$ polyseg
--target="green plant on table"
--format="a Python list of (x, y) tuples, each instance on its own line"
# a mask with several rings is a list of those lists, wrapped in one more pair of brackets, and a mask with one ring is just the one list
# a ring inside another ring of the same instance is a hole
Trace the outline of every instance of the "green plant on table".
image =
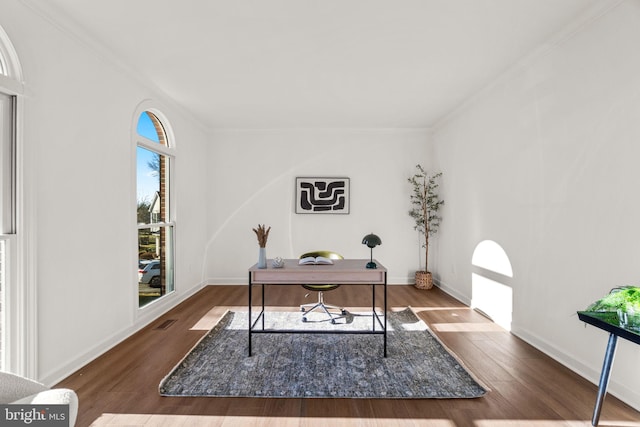
[(640, 312), (640, 288), (632, 286), (624, 286), (612, 289), (610, 293), (604, 297), (591, 304), (587, 307), (586, 311), (599, 312), (615, 312), (618, 310), (622, 310), (626, 312)]

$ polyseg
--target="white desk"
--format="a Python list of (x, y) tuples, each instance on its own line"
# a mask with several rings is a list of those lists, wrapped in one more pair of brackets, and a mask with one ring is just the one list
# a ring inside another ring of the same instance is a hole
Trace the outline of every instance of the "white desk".
[[(269, 259), (267, 263), (267, 268), (261, 269), (254, 265), (249, 270), (249, 293), (248, 312), (249, 316), (248, 341), (248, 356), (252, 355), (252, 334), (261, 333), (300, 333), (379, 334), (383, 336), (383, 356), (387, 356), (387, 269), (376, 261), (378, 269), (367, 269), (366, 264), (371, 260), (367, 259), (351, 259), (333, 260), (334, 264), (330, 265), (298, 265), (299, 259), (286, 259), (282, 268), (273, 268)], [(289, 329), (285, 330), (266, 329), (264, 322), (265, 285), (292, 285), (299, 286), (303, 284), (338, 284), (342, 286), (365, 285), (371, 285), (372, 291), (372, 329), (367, 331), (347, 331), (343, 330), (329, 331), (306, 331)], [(261, 285), (262, 297), (261, 310), (256, 319), (252, 322), (252, 291), (253, 285)], [(383, 318), (375, 311), (375, 290), (377, 285), (381, 285), (384, 289)], [(261, 326), (257, 325), (261, 319)], [(380, 327), (376, 329), (376, 322)]]

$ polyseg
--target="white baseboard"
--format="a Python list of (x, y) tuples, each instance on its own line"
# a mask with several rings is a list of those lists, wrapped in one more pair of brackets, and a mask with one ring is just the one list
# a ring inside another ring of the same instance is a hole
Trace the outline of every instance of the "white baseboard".
[(436, 286), (444, 292), (451, 296), (465, 305), (469, 306), (471, 305), (471, 301), (467, 296), (462, 294), (455, 289), (447, 285), (443, 281), (434, 279), (434, 285)]
[[(511, 333), (542, 352), (555, 360), (567, 368), (596, 385), (598, 385), (600, 376), (600, 372), (599, 367), (597, 370), (583, 363), (559, 349), (544, 339), (537, 335), (532, 333), (524, 328), (520, 328), (517, 324), (512, 324), (512, 328)], [(607, 392), (637, 410), (640, 410), (640, 393), (636, 390), (631, 389), (616, 381), (611, 380), (608, 386)], [(604, 347), (601, 350), (604, 355), (605, 348)], [(594, 393), (594, 405), (596, 396)]]
[(39, 377), (39, 381), (50, 387), (56, 384), (125, 340), (138, 331), (142, 329), (174, 307), (193, 295), (206, 285), (203, 281), (183, 293), (169, 295), (156, 303), (142, 314), (138, 316), (134, 324), (115, 333), (57, 369), (48, 372)]
[[(549, 342), (541, 337), (514, 323), (512, 323), (511, 329), (511, 333), (556, 361), (572, 371), (596, 385), (599, 383), (600, 371), (589, 366), (560, 350)], [(637, 410), (640, 410), (640, 392), (625, 386), (616, 381), (611, 380), (608, 387), (608, 392), (620, 400)], [(442, 282), (434, 280), (434, 284), (443, 291), (464, 304), (470, 307), (471, 303), (469, 298)], [(594, 405), (596, 397), (594, 393)], [(604, 355), (604, 347), (603, 346), (602, 351)]]

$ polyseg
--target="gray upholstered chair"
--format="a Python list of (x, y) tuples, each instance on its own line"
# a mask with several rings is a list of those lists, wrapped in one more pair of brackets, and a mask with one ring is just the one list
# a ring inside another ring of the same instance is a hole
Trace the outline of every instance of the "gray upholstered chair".
[(74, 426), (76, 421), (78, 410), (78, 398), (75, 392), (72, 390), (64, 388), (51, 389), (40, 383), (21, 376), (6, 372), (0, 372), (0, 404), (22, 404), (26, 405), (31, 404), (43, 405), (52, 404), (65, 404), (69, 405), (69, 426)]
[[(302, 284), (303, 288), (312, 291), (318, 292), (318, 300), (316, 303), (304, 304), (300, 306), (300, 309), (303, 313), (302, 321), (307, 322), (307, 314), (316, 310), (320, 310), (328, 314), (330, 322), (335, 324), (337, 319), (346, 314), (346, 312), (343, 307), (327, 304), (324, 301), (324, 293), (338, 288), (341, 285), (333, 284)], [(300, 256), (300, 259), (308, 257), (316, 257), (320, 256), (334, 260), (343, 259), (342, 255), (329, 251), (314, 251), (312, 252), (308, 252)], [(328, 310), (339, 310), (340, 314), (333, 313)]]

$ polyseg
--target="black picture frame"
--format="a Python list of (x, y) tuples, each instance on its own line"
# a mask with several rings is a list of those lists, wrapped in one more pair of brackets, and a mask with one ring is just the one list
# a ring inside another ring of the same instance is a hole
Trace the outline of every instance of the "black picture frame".
[(350, 179), (347, 177), (296, 177), (296, 199), (295, 214), (349, 214), (350, 210)]

